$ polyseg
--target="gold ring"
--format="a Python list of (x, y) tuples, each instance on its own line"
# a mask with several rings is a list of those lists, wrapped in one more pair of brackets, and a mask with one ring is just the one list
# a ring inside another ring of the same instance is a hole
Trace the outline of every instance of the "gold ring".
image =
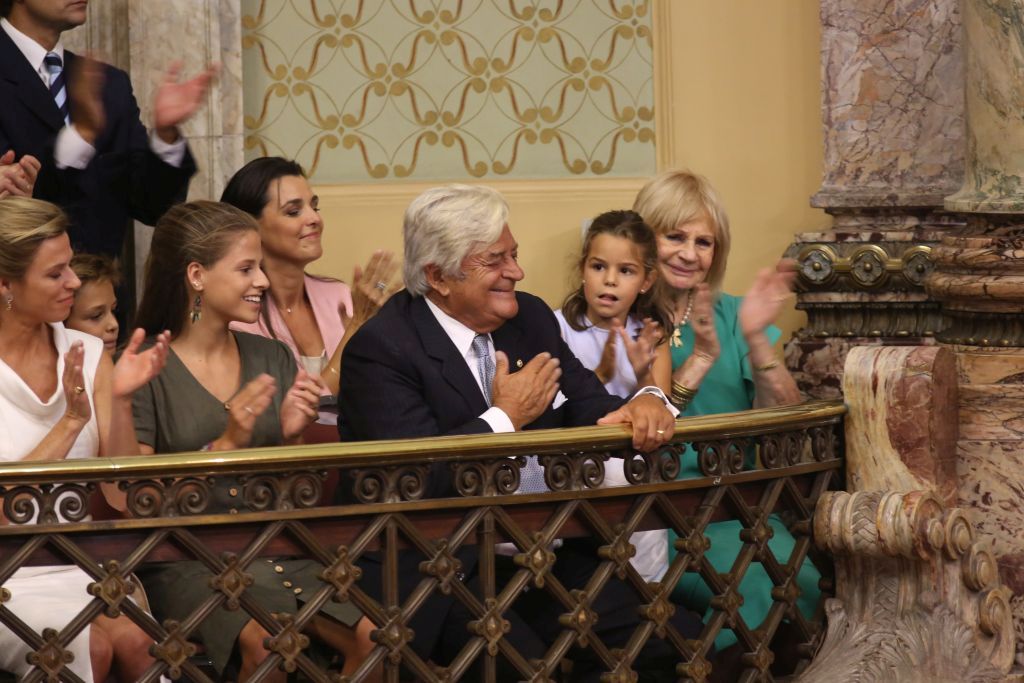
[(708, 323), (708, 318), (703, 316), (702, 316), (698, 318), (698, 323), (703, 325)]
[(78, 385), (73, 388), (73, 390), (76, 395), (81, 395), (85, 390), (84, 386)]
[(660, 436), (665, 434), (665, 430), (661, 429), (655, 431)]
[(231, 409), (231, 407), (229, 402), (225, 402), (223, 405), (224, 410), (226, 411), (230, 411)]

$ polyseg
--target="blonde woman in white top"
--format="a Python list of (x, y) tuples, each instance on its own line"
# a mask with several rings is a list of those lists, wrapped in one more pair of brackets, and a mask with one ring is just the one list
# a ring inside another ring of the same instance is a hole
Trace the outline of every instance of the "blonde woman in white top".
[[(53, 204), (26, 198), (6, 198), (0, 201), (0, 443), (4, 444), (0, 459), (10, 461), (39, 461), (135, 454), (136, 446), (130, 395), (159, 372), (166, 358), (166, 337), (145, 353), (136, 353), (143, 335), (137, 331), (116, 367), (104, 352), (102, 340), (63, 327), (81, 282), (70, 268), (72, 253), (63, 212)], [(39, 566), (20, 569), (2, 585), (12, 594), (5, 606), (40, 634), (45, 627), (60, 630), (94, 598), (86, 592), (93, 579), (75, 566)], [(112, 672), (120, 680), (136, 680), (153, 661), (147, 650), (153, 641), (126, 617), (110, 618), (100, 615), (67, 646), (75, 658), (67, 666), (84, 681), (104, 681)], [(22, 676), (30, 669), (25, 656), (32, 649), (7, 628), (0, 626), (0, 668)]]

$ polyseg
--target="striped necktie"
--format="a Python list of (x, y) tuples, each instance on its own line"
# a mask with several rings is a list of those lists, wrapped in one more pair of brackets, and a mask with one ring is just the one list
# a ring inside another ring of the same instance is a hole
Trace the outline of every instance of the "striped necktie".
[(46, 55), (44, 59), (44, 63), (49, 74), (49, 90), (66, 124), (69, 123), (69, 110), (65, 80), (62, 59), (55, 53), (51, 52)]

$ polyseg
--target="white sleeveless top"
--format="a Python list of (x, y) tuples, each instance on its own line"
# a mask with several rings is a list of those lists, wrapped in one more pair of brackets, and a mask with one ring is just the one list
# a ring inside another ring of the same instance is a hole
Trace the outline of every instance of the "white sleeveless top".
[[(0, 450), (0, 461), (19, 461), (36, 447), (66, 412), (66, 400), (63, 387), (59, 381), (54, 394), (42, 402), (27, 384), (4, 362), (0, 360)], [(65, 458), (70, 459), (97, 457), (99, 445), (95, 406), (93, 402), (94, 383), (104, 346), (99, 338), (74, 330), (66, 329), (62, 323), (52, 323), (51, 327), (58, 356), (56, 373), (59, 379), (64, 372), (64, 356), (74, 341), (80, 340), (84, 343), (83, 383), (92, 411), (92, 416)]]
[[(40, 634), (45, 628), (61, 629), (93, 600), (87, 589), (94, 579), (75, 566), (32, 566), (18, 569), (3, 585), (11, 594), (11, 600), (5, 606)], [(63, 386), (58, 382), (56, 392), (45, 401), (41, 401), (22, 379), (0, 359), (0, 461), (19, 461), (35, 447), (64, 415), (66, 404)], [(80, 340), (84, 343), (83, 384), (92, 409), (92, 417), (78, 436), (66, 458), (93, 458), (98, 454), (99, 442), (93, 393), (96, 374), (103, 351), (101, 339), (77, 331), (65, 329), (62, 323), (50, 324), (58, 357), (56, 373), (59, 379), (64, 371), (64, 355), (74, 341)], [(0, 625), (0, 668), (24, 677), (29, 668), (25, 657), (31, 649), (5, 627)], [(93, 683), (90, 655), (90, 629), (86, 628), (67, 647), (75, 657), (68, 667), (87, 683)]]

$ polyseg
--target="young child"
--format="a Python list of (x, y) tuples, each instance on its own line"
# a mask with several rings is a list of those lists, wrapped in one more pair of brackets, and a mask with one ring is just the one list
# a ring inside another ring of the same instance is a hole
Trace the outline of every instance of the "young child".
[(74, 255), (70, 263), (72, 269), (81, 281), (81, 286), (75, 295), (75, 300), (69, 316), (65, 321), (65, 326), (100, 338), (104, 343), (105, 351), (112, 355), (116, 347), (119, 329), (119, 324), (115, 315), (117, 303), (114, 291), (116, 286), (120, 284), (121, 275), (117, 265), (107, 256), (82, 253)]
[[(579, 266), (581, 285), (567, 297), (561, 309), (555, 312), (565, 341), (582, 363), (594, 371), (610, 393), (628, 398), (641, 386), (656, 385), (668, 392), (670, 388), (671, 359), (661, 331), (671, 327), (669, 314), (661, 306), (654, 290), (657, 277), (657, 244), (655, 234), (636, 212), (620, 210), (603, 213), (594, 219), (585, 236)], [(657, 581), (667, 565), (667, 543), (665, 530), (639, 532), (630, 537), (637, 551), (631, 562), (646, 581)], [(620, 458), (607, 461), (605, 468), (605, 486), (627, 485)]]

